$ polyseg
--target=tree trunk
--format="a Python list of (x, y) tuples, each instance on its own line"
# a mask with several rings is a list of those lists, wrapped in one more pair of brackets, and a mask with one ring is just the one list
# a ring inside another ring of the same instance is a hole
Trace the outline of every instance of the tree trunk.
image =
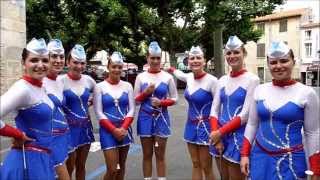
[(218, 26), (213, 33), (213, 37), (214, 49), (213, 48), (214, 54), (214, 75), (218, 78), (225, 74), (225, 70), (223, 52), (223, 42), (222, 38), (223, 26)]

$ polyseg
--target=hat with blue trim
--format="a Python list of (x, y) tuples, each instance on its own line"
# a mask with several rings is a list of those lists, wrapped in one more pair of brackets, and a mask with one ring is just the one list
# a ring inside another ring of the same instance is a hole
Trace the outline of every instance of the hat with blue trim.
[(244, 43), (236, 36), (230, 36), (228, 40), (226, 46), (225, 44), (225, 49), (228, 50), (235, 50), (240, 48)]
[(192, 46), (189, 52), (188, 53), (189, 56), (194, 56), (199, 55), (200, 56), (204, 54), (201, 48), (199, 47), (201, 46)]
[(151, 42), (148, 48), (149, 55), (156, 56), (162, 57), (161, 56), (161, 49), (158, 43), (159, 42), (154, 41), (152, 42)]
[(42, 38), (38, 39), (34, 38), (27, 44), (26, 49), (30, 52), (37, 55), (48, 55), (49, 53), (48, 48), (47, 48), (45, 40)]
[(288, 46), (282, 41), (275, 41), (273, 42), (272, 42), (268, 52), (267, 55), (268, 57), (273, 59), (274, 58), (288, 58), (289, 56), (289, 52), (290, 50)]
[(122, 65), (124, 62), (124, 58), (121, 54), (120, 52), (116, 51), (114, 52), (113, 52), (110, 58), (112, 62), (113, 63)]
[(82, 46), (78, 44), (77, 44), (72, 48), (71, 53), (71, 55), (75, 60), (85, 62), (86, 60), (86, 54), (84, 49), (83, 46)]
[(63, 46), (61, 40), (57, 39), (54, 39), (50, 40), (50, 41), (47, 46), (48, 46), (48, 49), (50, 53), (55, 54), (64, 54), (65, 51)]

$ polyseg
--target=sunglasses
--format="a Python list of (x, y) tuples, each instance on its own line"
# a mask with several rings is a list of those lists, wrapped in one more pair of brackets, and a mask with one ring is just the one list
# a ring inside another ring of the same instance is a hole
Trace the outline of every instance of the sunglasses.
[(235, 50), (233, 51), (228, 51), (224, 54), (229, 55), (233, 54), (236, 55), (240, 54), (240, 51)]

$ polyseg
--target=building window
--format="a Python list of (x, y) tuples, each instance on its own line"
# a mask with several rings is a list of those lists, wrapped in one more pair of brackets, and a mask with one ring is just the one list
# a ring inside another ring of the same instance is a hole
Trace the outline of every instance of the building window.
[(265, 44), (263, 43), (259, 43), (261, 44), (257, 44), (257, 57), (265, 57)]
[(258, 23), (257, 25), (257, 29), (264, 33), (265, 29), (265, 23)]
[(312, 43), (305, 43), (305, 56), (307, 57), (311, 57), (312, 53)]
[(259, 80), (260, 78), (260, 83), (263, 83), (264, 81), (264, 67), (258, 67), (257, 69)]
[(305, 33), (305, 39), (307, 40), (311, 40), (312, 31), (310, 30), (306, 30)]
[(285, 20), (280, 20), (279, 23), (279, 32), (286, 32), (287, 30), (287, 19), (283, 19)]

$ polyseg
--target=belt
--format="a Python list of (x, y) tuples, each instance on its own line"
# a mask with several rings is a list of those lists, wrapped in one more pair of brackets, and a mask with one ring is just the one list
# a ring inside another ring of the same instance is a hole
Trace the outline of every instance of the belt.
[(89, 122), (90, 123), (89, 119), (73, 120), (75, 119), (67, 119), (68, 124), (69, 126), (80, 127), (88, 127)]
[[(25, 144), (24, 147), (25, 145), (24, 149), (29, 151), (33, 151), (43, 153), (50, 154), (51, 152), (51, 150), (50, 149), (35, 145), (31, 144)], [(22, 150), (22, 147), (14, 146), (12, 146), (13, 149), (17, 149)]]
[(263, 151), (269, 155), (273, 156), (285, 154), (290, 152), (294, 152), (298, 151), (303, 150), (303, 144), (299, 144), (288, 148), (284, 148), (279, 150), (273, 151), (269, 150), (265, 148), (256, 140), (256, 143), (259, 148)]
[(53, 129), (52, 131), (53, 135), (60, 135), (65, 134), (68, 130), (69, 132), (69, 128), (64, 128), (62, 129)]
[(208, 121), (209, 120), (209, 116), (200, 116), (202, 117), (197, 117), (193, 119), (189, 119), (189, 123), (190, 122), (193, 124), (197, 124), (201, 121)]
[(151, 112), (143, 109), (140, 110), (153, 117), (159, 116), (158, 115), (161, 113), (159, 111), (151, 110)]

